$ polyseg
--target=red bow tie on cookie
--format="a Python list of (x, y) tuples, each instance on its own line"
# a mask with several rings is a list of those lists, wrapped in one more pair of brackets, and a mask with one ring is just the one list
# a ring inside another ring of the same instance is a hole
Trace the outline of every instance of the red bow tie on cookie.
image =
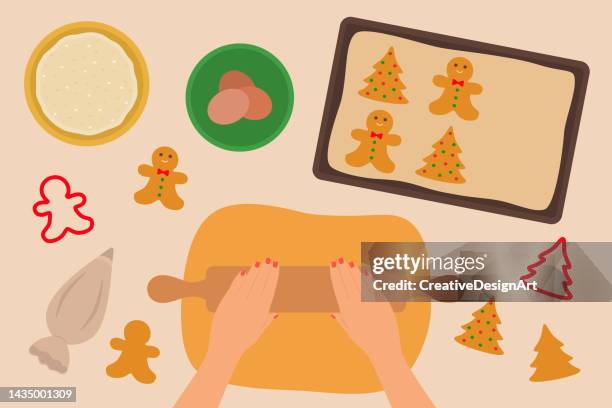
[(454, 79), (452, 81), (452, 85), (460, 85), (462, 88), (464, 85), (464, 81), (462, 80), (463, 81), (458, 81)]
[(370, 137), (373, 138), (377, 138), (381, 140), (383, 136), (383, 133), (377, 133), (373, 131), (372, 130)]
[(158, 168), (157, 171), (157, 175), (163, 174), (167, 176), (169, 176), (169, 172), (171, 171), (167, 170), (163, 170)]

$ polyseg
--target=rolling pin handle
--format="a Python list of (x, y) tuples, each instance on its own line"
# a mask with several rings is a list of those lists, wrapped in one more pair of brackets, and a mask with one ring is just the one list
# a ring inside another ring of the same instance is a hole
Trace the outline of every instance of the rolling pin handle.
[(204, 282), (187, 282), (181, 279), (172, 276), (164, 275), (159, 275), (150, 280), (147, 288), (150, 298), (155, 301), (161, 303), (166, 303), (189, 297), (201, 297), (205, 294), (204, 290)]

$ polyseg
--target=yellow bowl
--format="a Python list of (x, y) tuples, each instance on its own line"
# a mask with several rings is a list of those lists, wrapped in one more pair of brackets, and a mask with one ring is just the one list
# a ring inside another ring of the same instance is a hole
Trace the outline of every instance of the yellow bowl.
[[(144, 110), (149, 91), (149, 81), (147, 68), (144, 58), (135, 43), (122, 32), (108, 25), (97, 22), (76, 22), (61, 27), (48, 34), (35, 48), (28, 62), (25, 74), (25, 93), (28, 106), (37, 122), (50, 134), (58, 139), (71, 144), (85, 146), (100, 145), (111, 141), (122, 135), (134, 125)], [(37, 67), (43, 55), (60, 40), (69, 35), (81, 34), (81, 33), (91, 32), (103, 35), (121, 46), (131, 60), (133, 64), (138, 86), (138, 95), (132, 108), (128, 113), (122, 123), (115, 127), (94, 135), (84, 135), (64, 130), (57, 126), (44, 114), (36, 95), (36, 75)]]

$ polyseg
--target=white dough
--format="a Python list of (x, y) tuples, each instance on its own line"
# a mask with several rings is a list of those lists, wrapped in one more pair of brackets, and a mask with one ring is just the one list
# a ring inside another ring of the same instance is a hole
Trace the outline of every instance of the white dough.
[(44, 114), (51, 122), (63, 130), (87, 136), (95, 135), (120, 125), (134, 105), (138, 95), (138, 86), (133, 63), (120, 45), (99, 33), (88, 32), (64, 37), (60, 40), (43, 55), (37, 66), (36, 77), (36, 96)]

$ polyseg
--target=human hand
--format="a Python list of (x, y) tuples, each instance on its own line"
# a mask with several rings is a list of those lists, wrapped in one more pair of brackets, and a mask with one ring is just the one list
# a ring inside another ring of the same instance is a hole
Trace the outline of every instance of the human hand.
[(196, 374), (175, 405), (174, 408), (211, 407), (218, 406), (237, 363), (241, 356), (261, 335), (273, 319), (275, 315), (270, 313), (270, 306), (277, 286), (279, 271), (279, 263), (268, 258), (263, 262), (256, 261), (248, 271), (244, 270), (237, 275), (217, 308), (213, 319), (208, 350), (206, 355)]
[[(405, 359), (401, 348), (399, 332), (393, 310), (388, 302), (362, 302), (360, 294), (361, 278), (361, 272), (352, 261), (345, 263), (343, 258), (331, 262), (330, 273), (332, 283), (340, 311), (332, 316), (337, 320), (356, 344), (364, 350), (370, 359), (377, 373), (392, 407), (409, 407), (434, 408), (433, 404), (414, 376)], [(370, 277), (365, 276), (365, 281), (370, 281)]]
[(270, 306), (276, 289), (279, 273), (279, 264), (267, 257), (264, 262), (256, 261), (249, 270), (243, 270), (235, 278), (219, 305), (213, 318), (209, 344), (208, 353), (219, 353), (237, 361), (240, 357), (261, 335), (273, 319), (275, 314), (270, 313)]
[(397, 324), (392, 308), (388, 302), (362, 302), (360, 293), (361, 281), (361, 271), (353, 261), (346, 263), (342, 257), (337, 260), (331, 262), (330, 275), (340, 312), (332, 315), (340, 324), (357, 345), (365, 351), (371, 358), (375, 358), (384, 353), (401, 353), (400, 340)]

